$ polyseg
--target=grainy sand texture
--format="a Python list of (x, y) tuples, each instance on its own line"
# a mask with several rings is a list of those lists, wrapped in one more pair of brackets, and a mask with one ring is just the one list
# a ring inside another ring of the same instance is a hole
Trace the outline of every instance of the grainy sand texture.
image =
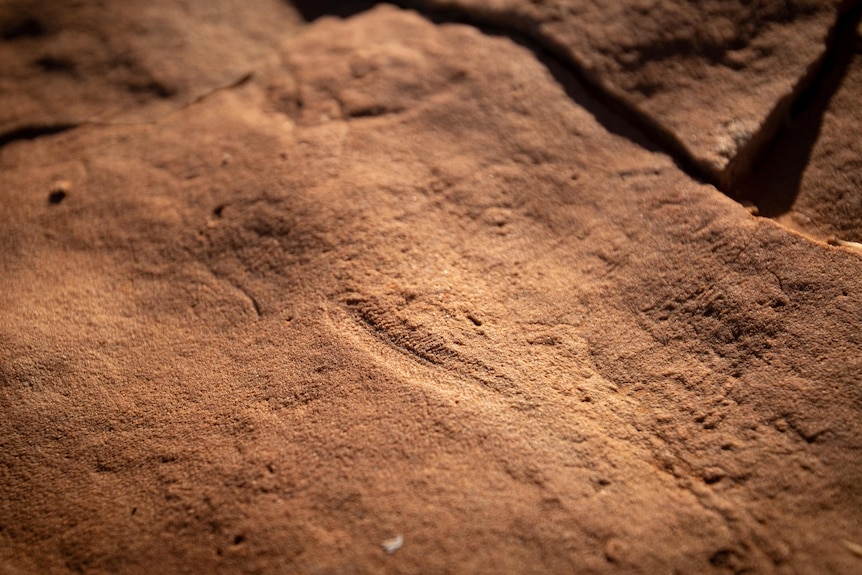
[(373, 2), (0, 0), (0, 574), (102, 574), (847, 574), (862, 573), (862, 36), (859, 2), (792, 0), (741, 1), (423, 0), (386, 4)]

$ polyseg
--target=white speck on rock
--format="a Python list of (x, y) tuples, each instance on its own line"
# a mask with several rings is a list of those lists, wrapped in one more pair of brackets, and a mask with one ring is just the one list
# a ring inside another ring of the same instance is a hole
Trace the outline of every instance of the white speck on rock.
[(397, 551), (402, 547), (404, 540), (403, 535), (399, 534), (393, 538), (383, 541), (381, 545), (383, 549), (386, 553), (391, 555)]

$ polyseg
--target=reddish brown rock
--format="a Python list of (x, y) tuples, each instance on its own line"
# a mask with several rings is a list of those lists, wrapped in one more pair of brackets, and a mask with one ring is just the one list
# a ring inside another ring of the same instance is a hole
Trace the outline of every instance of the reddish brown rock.
[(624, 104), (674, 148), (687, 155), (717, 183), (726, 189), (745, 171), (764, 145), (769, 143), (788, 112), (797, 88), (808, 83), (809, 75), (825, 51), (827, 37), (837, 14), (839, 0), (772, 0), (765, 2), (714, 0), (693, 3), (678, 0), (606, 2), (576, 0), (415, 0), (415, 5), (463, 10), (481, 20), (524, 31), (565, 56), (595, 85)]
[(0, 561), (6, 572), (217, 572), (820, 573), (857, 571), (862, 508), (859, 361), (862, 260), (842, 250), (806, 241), (747, 211), (711, 187), (695, 183), (561, 73), (554, 75), (526, 48), (465, 26), (436, 26), (411, 13), (383, 7), (344, 22), (325, 18), (286, 44), (280, 58), (244, 85), (215, 94), (155, 123), (135, 126), (85, 126), (49, 137), (9, 143), (0, 153), (0, 322)]
[[(847, 53), (834, 62), (829, 74), (824, 77), (823, 86), (811, 104), (785, 128), (768, 154), (754, 172), (742, 181), (736, 193), (757, 205), (761, 214), (778, 219), (783, 225), (822, 240), (862, 243), (862, 112), (862, 31), (858, 30), (848, 40)], [(861, 246), (843, 244), (860, 252)]]
[(218, 88), (235, 83), (260, 66), (281, 38), (298, 27), (300, 20), (295, 10), (279, 0), (259, 0), (250, 9), (245, 2), (183, 3), (172, 1), (102, 3), (94, 2), (59, 3), (48, 0), (3, 0), (0, 4), (0, 137), (22, 131), (26, 135), (88, 122), (151, 121)]

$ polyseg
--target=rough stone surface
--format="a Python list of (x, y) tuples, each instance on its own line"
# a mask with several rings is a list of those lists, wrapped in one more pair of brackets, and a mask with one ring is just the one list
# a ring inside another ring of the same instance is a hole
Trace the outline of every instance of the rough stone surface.
[(844, 62), (837, 62), (826, 79), (827, 89), (785, 129), (759, 167), (741, 182), (739, 194), (756, 204), (763, 215), (776, 218), (787, 227), (824, 240), (862, 242), (862, 122), (862, 28), (858, 28)]
[[(751, 213), (710, 186), (698, 184), (560, 69), (549, 68), (524, 46), (464, 25), (436, 25), (411, 12), (382, 7), (346, 20), (320, 19), (285, 44), (247, 83), (217, 92), (155, 122), (132, 125), (88, 125), (50, 136), (7, 143), (0, 151), (0, 569), (9, 573), (794, 573), (853, 573), (862, 568), (862, 387), (862, 259), (847, 250), (811, 242)], [(388, 554), (382, 545), (400, 536), (404, 545)]]
[(0, 5), (0, 136), (21, 130), (42, 129), (91, 122), (126, 122), (153, 120), (220, 87), (237, 82), (271, 52), (274, 44), (302, 22), (295, 10), (279, 0), (257, 0), (251, 10), (244, 1), (227, 0), (214, 3), (156, 0), (149, 2), (56, 2), (52, 0), (1, 0)]
[(789, 108), (794, 91), (825, 51), (825, 43), (840, 0), (770, 0), (755, 2), (740, 0), (709, 0), (689, 3), (681, 0), (628, 0), (612, 2), (581, 0), (416, 0), (412, 4), (464, 10), (480, 19), (520, 29), (562, 52), (591, 80), (644, 117), (646, 122), (675, 142), (715, 181), (729, 187), (738, 173), (745, 170), (760, 148), (771, 139)]

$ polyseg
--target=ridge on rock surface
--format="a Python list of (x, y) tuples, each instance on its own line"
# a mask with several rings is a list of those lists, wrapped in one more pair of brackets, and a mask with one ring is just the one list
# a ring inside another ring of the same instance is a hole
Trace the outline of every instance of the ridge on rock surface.
[(0, 571), (12, 573), (767, 573), (852, 573), (862, 568), (862, 386), (862, 258), (847, 250), (808, 240), (750, 212), (711, 186), (694, 180), (564, 71), (548, 67), (522, 44), (460, 24), (435, 24), (412, 11), (380, 6), (347, 19), (321, 18), (296, 30), (291, 9), (281, 13), (286, 30), (248, 80), (143, 124), (77, 126), (61, 133), (11, 141), (0, 149), (0, 531)]

